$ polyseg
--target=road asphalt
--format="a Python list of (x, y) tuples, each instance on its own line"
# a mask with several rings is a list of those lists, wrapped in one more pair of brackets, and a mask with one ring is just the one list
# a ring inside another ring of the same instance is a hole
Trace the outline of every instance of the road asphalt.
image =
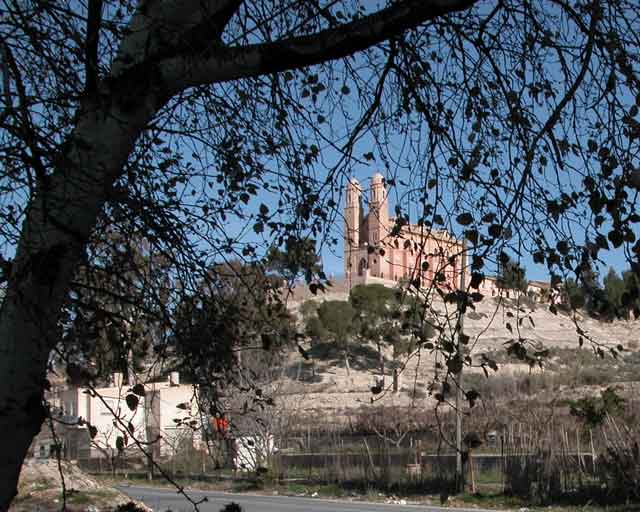
[[(251, 494), (234, 494), (221, 492), (197, 491), (188, 491), (189, 496), (196, 502), (206, 497), (207, 501), (197, 506), (201, 512), (218, 512), (226, 505), (232, 502), (239, 504), (244, 512), (419, 512), (487, 512), (480, 509), (469, 509), (438, 507), (422, 505), (383, 504), (354, 501), (346, 501), (280, 496), (267, 496)], [(156, 512), (186, 512), (195, 510), (185, 497), (177, 494), (175, 490), (133, 486), (118, 486), (119, 490), (133, 498), (142, 501)]]

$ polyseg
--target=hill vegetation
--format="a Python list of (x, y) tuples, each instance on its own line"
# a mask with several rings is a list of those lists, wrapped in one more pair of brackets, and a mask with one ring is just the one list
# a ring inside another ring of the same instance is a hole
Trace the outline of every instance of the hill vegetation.
[(632, 316), (636, 318), (640, 317), (640, 280), (638, 274), (630, 269), (622, 272), (620, 276), (613, 267), (609, 268), (601, 283), (596, 272), (591, 269), (582, 273), (578, 279), (570, 279), (565, 282), (566, 306), (572, 309), (584, 309), (590, 316), (606, 321), (610, 321), (614, 319), (626, 319)]

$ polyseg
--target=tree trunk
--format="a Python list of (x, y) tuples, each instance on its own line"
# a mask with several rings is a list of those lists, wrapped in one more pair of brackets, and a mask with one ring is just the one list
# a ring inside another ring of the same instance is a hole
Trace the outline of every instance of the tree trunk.
[[(3, 384), (0, 388), (0, 452), (2, 456), (0, 463), (0, 510), (6, 510), (15, 494), (20, 468), (34, 437), (38, 434), (46, 416), (44, 398), (47, 364), (50, 351), (59, 338), (59, 329), (56, 325), (57, 316), (77, 259), (70, 251), (65, 251), (62, 257), (69, 258), (68, 262), (59, 262), (58, 269), (52, 261), (52, 250), (44, 254), (37, 252), (23, 253), (13, 261), (19, 266), (13, 274), (0, 313), (0, 373), (3, 377)], [(66, 279), (56, 279), (61, 275), (65, 275)], [(47, 279), (51, 279), (51, 284), (46, 283)], [(35, 257), (44, 261), (34, 261)]]
[[(399, 372), (397, 368), (393, 368), (393, 382), (392, 387), (393, 393), (398, 393), (399, 389), (400, 389), (399, 380)], [(415, 394), (415, 390), (414, 388), (414, 392)]]
[(382, 347), (380, 342), (378, 342), (377, 345), (378, 352), (379, 358), (379, 365), (380, 375), (382, 379), (383, 386), (384, 388), (385, 368), (384, 355)]
[(347, 376), (350, 377), (350, 372), (349, 355), (347, 350), (345, 348), (344, 353), (345, 366), (346, 368)]
[(66, 153), (59, 158), (66, 167), (56, 169), (52, 175), (43, 179), (34, 196), (30, 198), (28, 214), (23, 224), (20, 240), (12, 266), (5, 297), (0, 310), (0, 371), (3, 381), (0, 391), (0, 511), (6, 511), (17, 491), (17, 483), (22, 464), (33, 438), (38, 434), (46, 416), (44, 397), (50, 352), (60, 341), (59, 315), (68, 296), (71, 283), (83, 252), (113, 183), (117, 179), (138, 135), (151, 116), (150, 102), (142, 102), (138, 112), (123, 112), (112, 104), (110, 112), (81, 112), (74, 132), (68, 141)]
[(476, 488), (474, 470), (472, 453), (471, 449), (469, 449), (468, 454), (468, 460), (470, 476), (470, 490), (471, 494), (476, 494)]

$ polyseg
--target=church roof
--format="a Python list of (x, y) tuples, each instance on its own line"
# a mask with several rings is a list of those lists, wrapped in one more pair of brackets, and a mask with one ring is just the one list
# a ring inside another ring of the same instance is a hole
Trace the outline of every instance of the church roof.
[(431, 228), (427, 226), (421, 226), (417, 224), (411, 224), (403, 226), (403, 230), (409, 231), (410, 233), (422, 236), (442, 239), (453, 242), (457, 242), (456, 238), (453, 234), (446, 230)]

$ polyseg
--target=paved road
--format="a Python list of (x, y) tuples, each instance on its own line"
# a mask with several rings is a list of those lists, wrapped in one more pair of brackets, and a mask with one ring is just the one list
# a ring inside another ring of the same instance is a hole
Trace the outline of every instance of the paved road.
[[(243, 512), (419, 512), (439, 512), (455, 510), (457, 512), (484, 512), (479, 509), (468, 510), (412, 505), (378, 504), (358, 502), (336, 501), (313, 498), (306, 498), (275, 496), (266, 496), (246, 494), (235, 494), (220, 492), (210, 492), (192, 491), (188, 494), (196, 501), (206, 496), (208, 501), (198, 506), (202, 512), (219, 512), (223, 506), (233, 501), (241, 505)], [(174, 512), (192, 512), (193, 508), (185, 498), (179, 495), (174, 491), (147, 487), (121, 486), (117, 488), (128, 495), (145, 503), (156, 512), (162, 512), (170, 510)]]

